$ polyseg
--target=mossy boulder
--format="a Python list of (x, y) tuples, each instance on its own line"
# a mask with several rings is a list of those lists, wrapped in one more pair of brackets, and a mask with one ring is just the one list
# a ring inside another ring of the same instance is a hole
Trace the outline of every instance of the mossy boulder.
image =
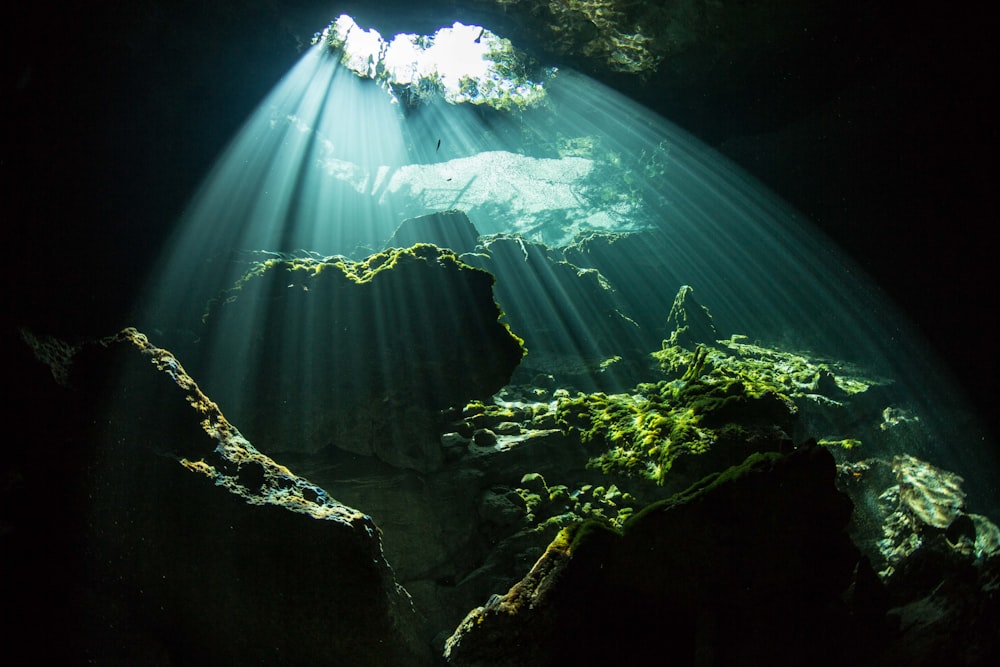
[(856, 661), (879, 642), (884, 612), (877, 582), (845, 532), (851, 512), (851, 502), (834, 488), (835, 466), (832, 456), (822, 448), (809, 445), (787, 455), (765, 454), (751, 456), (742, 465), (711, 476), (689, 490), (635, 514), (618, 533), (594, 522), (561, 532), (529, 574), (506, 594), (471, 612), (447, 642), (446, 657), (454, 667), (512, 664), (553, 665), (592, 664), (713, 664), (832, 665)]
[(245, 431), (266, 451), (321, 451), (329, 446), (376, 457), (396, 466), (425, 470), (438, 467), (442, 460), (438, 432), (441, 410), (489, 397), (507, 383), (524, 353), (521, 339), (499, 320), (501, 313), (493, 297), (493, 275), (462, 263), (454, 252), (423, 243), (404, 249), (389, 249), (357, 263), (338, 256), (324, 259), (278, 257), (254, 264), (236, 285), (211, 304), (206, 317), (206, 345), (211, 351), (204, 372), (220, 402), (238, 418)]
[[(582, 394), (558, 400), (557, 418), (562, 427), (578, 438), (591, 454), (591, 465), (607, 474), (646, 478), (662, 485), (680, 469), (685, 480), (733, 464), (747, 455), (746, 443), (769, 450), (782, 448), (795, 421), (795, 406), (777, 393), (766, 391), (755, 394), (739, 381), (715, 383), (693, 380), (685, 383), (658, 382), (639, 384), (628, 394)], [(734, 430), (740, 434), (736, 440), (730, 437)]]

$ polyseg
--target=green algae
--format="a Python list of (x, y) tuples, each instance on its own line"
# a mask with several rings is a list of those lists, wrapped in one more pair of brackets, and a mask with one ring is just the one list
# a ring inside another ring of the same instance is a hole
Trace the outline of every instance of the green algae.
[(818, 440), (818, 444), (822, 446), (839, 448), (847, 450), (854, 449), (861, 446), (862, 444), (861, 440), (854, 438), (830, 439), (824, 438)]
[(526, 473), (521, 480), (521, 486), (515, 490), (525, 504), (527, 522), (532, 523), (537, 531), (544, 531), (552, 527), (563, 528), (589, 521), (595, 522), (613, 530), (619, 530), (625, 521), (632, 515), (635, 498), (630, 493), (620, 490), (614, 483), (607, 487), (599, 485), (586, 484), (573, 488), (560, 484), (549, 485), (540, 473)]
[[(609, 474), (644, 477), (662, 485), (680, 457), (708, 453), (719, 441), (748, 440), (756, 430), (777, 428), (790, 434), (798, 411), (796, 400), (812, 400), (818, 395), (834, 405), (868, 389), (876, 382), (856, 375), (845, 365), (830, 361), (817, 362), (805, 356), (745, 342), (746, 337), (736, 336), (710, 344), (700, 343), (692, 349), (670, 343), (679, 336), (672, 336), (654, 356), (665, 378), (657, 382), (640, 384), (629, 394), (580, 394), (560, 399), (556, 407), (557, 423), (595, 452), (588, 465)], [(828, 443), (845, 448), (857, 447), (861, 442), (851, 439)], [(677, 312), (675, 332), (688, 326)], [(682, 289), (678, 297), (689, 294)]]
[(741, 381), (753, 392), (771, 391), (794, 399), (818, 394), (835, 401), (864, 392), (877, 383), (876, 379), (863, 377), (847, 364), (831, 360), (817, 361), (804, 355), (746, 342), (747, 336), (733, 335), (729, 339), (717, 340), (714, 345), (703, 344), (692, 350), (665, 341), (662, 349), (652, 354), (665, 376), (690, 382), (693, 375), (706, 376), (717, 382), (724, 378)]
[(557, 420), (564, 429), (577, 435), (583, 444), (602, 450), (590, 460), (589, 465), (607, 474), (617, 473), (633, 476), (645, 476), (661, 485), (679, 455), (705, 452), (716, 439), (713, 432), (700, 426), (700, 417), (691, 406), (678, 397), (677, 390), (665, 381), (660, 383), (639, 385), (634, 394), (583, 394), (560, 400), (556, 407)]
[[(435, 264), (439, 267), (449, 271), (471, 272), (494, 284), (496, 279), (489, 271), (463, 263), (454, 251), (425, 243), (419, 243), (407, 248), (392, 248), (371, 255), (363, 260), (355, 261), (339, 255), (320, 258), (294, 256), (279, 254), (260, 261), (252, 262), (248, 269), (227, 289), (208, 302), (202, 316), (202, 323), (206, 322), (223, 308), (241, 298), (250, 287), (259, 285), (262, 278), (281, 279), (278, 283), (283, 286), (301, 288), (305, 293), (316, 287), (331, 288), (346, 284), (361, 285), (371, 284), (377, 277), (385, 272), (417, 263)], [(497, 305), (500, 322), (522, 351), (522, 356), (527, 353), (524, 340), (512, 331), (502, 310)]]
[[(591, 456), (588, 465), (606, 474), (645, 478), (661, 485), (683, 457), (707, 454), (717, 447), (750, 442), (775, 443), (775, 434), (792, 434), (799, 410), (842, 406), (881, 382), (861, 375), (846, 363), (749, 343), (746, 336), (736, 335), (719, 340), (709, 310), (694, 299), (692, 289), (685, 285), (677, 292), (667, 320), (674, 331), (651, 356), (658, 365), (662, 378), (655, 382), (638, 384), (629, 393), (609, 394), (601, 392), (558, 397), (554, 410), (559, 427), (579, 440)], [(860, 446), (860, 440), (848, 438), (823, 441), (823, 445), (848, 449)]]

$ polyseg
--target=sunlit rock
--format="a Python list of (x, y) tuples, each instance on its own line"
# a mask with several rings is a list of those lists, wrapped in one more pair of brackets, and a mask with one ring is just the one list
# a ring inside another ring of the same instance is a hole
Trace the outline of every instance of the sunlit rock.
[(908, 455), (903, 455), (893, 458), (893, 469), (899, 484), (899, 497), (901, 506), (920, 522), (936, 528), (947, 528), (959, 515), (964, 508), (965, 494), (961, 487), (963, 481), (961, 477), (955, 474), (935, 467)]
[(888, 664), (932, 665), (957, 663), (976, 664), (982, 656), (996, 651), (996, 629), (1000, 613), (1000, 602), (993, 593), (1000, 578), (1000, 529), (985, 516), (966, 511), (962, 477), (910, 455), (898, 455), (889, 460), (873, 458), (840, 465), (839, 484), (855, 502), (853, 539), (872, 562), (886, 586), (891, 616), (901, 629), (888, 654), (894, 657)]
[(521, 341), (499, 320), (500, 312), (493, 297), (493, 275), (461, 263), (454, 253), (427, 244), (405, 249), (390, 249), (357, 263), (345, 259), (279, 258), (254, 264), (240, 282), (214, 302), (207, 317), (208, 334), (221, 345), (214, 362), (226, 362), (231, 374), (215, 383), (217, 399), (238, 415), (244, 429), (264, 451), (318, 452), (331, 447), (379, 458), (395, 466), (424, 470), (440, 467), (443, 452), (439, 440), (440, 410), (479, 398), (486, 398), (506, 384), (523, 356)]
[(920, 579), (929, 570), (939, 577), (941, 570), (954, 569), (957, 565), (977, 562), (982, 559), (1000, 556), (997, 527), (986, 517), (966, 512), (966, 494), (962, 488), (963, 480), (960, 476), (909, 455), (894, 456), (890, 469), (896, 482), (880, 494), (879, 501), (884, 514), (881, 540), (877, 543), (885, 564), (882, 574), (886, 579), (897, 579), (897, 585), (912, 586), (913, 582), (905, 581), (917, 572)]
[(788, 447), (795, 416), (795, 407), (788, 399), (769, 391), (757, 393), (740, 382), (706, 383), (696, 379), (675, 386), (666, 382), (640, 384), (627, 394), (583, 394), (558, 400), (556, 409), (558, 422), (585, 446), (591, 457), (589, 464), (610, 476), (620, 476), (667, 486), (676, 491), (705, 475), (741, 461), (752, 451), (773, 451)]
[(712, 344), (719, 337), (713, 322), (711, 314), (706, 307), (697, 302), (693, 295), (693, 288), (687, 285), (682, 285), (677, 293), (667, 318), (667, 329), (672, 332), (669, 341), (669, 345), (678, 345), (692, 350), (699, 344), (703, 343)]
[(782, 422), (796, 441), (817, 436), (820, 443), (846, 449), (860, 447), (864, 442), (885, 446), (884, 412), (886, 404), (899, 399), (892, 392), (892, 382), (866, 374), (849, 363), (827, 358), (815, 358), (804, 352), (795, 352), (749, 340), (747, 335), (733, 334), (724, 339), (720, 337), (708, 308), (694, 301), (689, 286), (681, 286), (668, 316), (668, 327), (674, 327), (660, 349), (652, 353), (665, 376), (672, 382), (704, 384), (715, 387), (716, 393), (738, 379), (750, 396), (771, 395), (789, 403), (795, 418), (794, 423)]

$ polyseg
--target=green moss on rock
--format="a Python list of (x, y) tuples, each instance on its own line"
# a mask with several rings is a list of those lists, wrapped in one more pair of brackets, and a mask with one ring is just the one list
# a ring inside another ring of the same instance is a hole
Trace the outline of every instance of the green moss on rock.
[(233, 370), (218, 381), (215, 393), (236, 412), (262, 448), (287, 447), (281, 426), (270, 414), (274, 406), (282, 405), (282, 419), (308, 430), (297, 446), (313, 452), (332, 446), (359, 454), (374, 455), (397, 466), (431, 470), (442, 463), (438, 433), (442, 411), (489, 397), (506, 384), (525, 353), (522, 339), (511, 332), (493, 296), (494, 276), (462, 262), (454, 252), (423, 243), (409, 247), (389, 249), (357, 262), (341, 257), (271, 257), (255, 264), (230, 288), (209, 305), (205, 338), (218, 349), (215, 360)]
[(680, 457), (707, 453), (717, 440), (716, 430), (737, 424), (749, 429), (767, 425), (789, 428), (796, 412), (793, 405), (770, 391), (753, 395), (741, 381), (728, 379), (717, 384), (699, 379), (684, 383), (659, 382), (639, 385), (633, 394), (583, 394), (560, 400), (557, 405), (557, 418), (564, 429), (577, 435), (582, 443), (595, 451), (590, 464), (606, 473), (645, 477), (661, 484)]

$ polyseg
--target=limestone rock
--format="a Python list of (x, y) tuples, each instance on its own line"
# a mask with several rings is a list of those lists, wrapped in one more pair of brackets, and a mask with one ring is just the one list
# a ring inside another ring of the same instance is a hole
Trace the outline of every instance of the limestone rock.
[(449, 249), (458, 254), (473, 252), (476, 248), (479, 232), (463, 211), (450, 210), (406, 219), (402, 221), (386, 244), (386, 248), (407, 248), (419, 243), (426, 243)]
[[(675, 498), (652, 505), (627, 522), (622, 536), (593, 524), (561, 533), (527, 576), (504, 595), (471, 612), (447, 642), (446, 656), (452, 666), (497, 665), (643, 664), (668, 660), (673, 664), (832, 664), (867, 647), (865, 632), (882, 627), (872, 620), (880, 617), (874, 579), (854, 575), (867, 571), (845, 531), (852, 504), (834, 488), (835, 465), (829, 452), (810, 445), (787, 455), (753, 455), (741, 466), (713, 475)], [(841, 597), (852, 585), (853, 597), (846, 603)]]
[(718, 337), (710, 312), (706, 307), (697, 302), (693, 296), (693, 288), (687, 285), (682, 285), (678, 291), (668, 315), (667, 328), (672, 331), (669, 341), (669, 345), (676, 345), (689, 349), (693, 349), (700, 343), (713, 344)]
[(443, 462), (438, 429), (441, 410), (491, 395), (507, 383), (524, 353), (521, 342), (499, 319), (500, 312), (493, 298), (493, 275), (462, 263), (454, 253), (428, 244), (388, 250), (357, 263), (346, 259), (276, 258), (254, 265), (244, 278), (211, 306), (207, 323), (214, 365), (226, 367), (226, 372), (210, 372), (214, 395), (264, 452), (297, 451), (314, 453), (330, 447), (377, 457), (397, 467), (431, 471)]
[(960, 476), (910, 455), (895, 455), (892, 460), (870, 459), (840, 465), (840, 484), (855, 502), (854, 531), (857, 545), (870, 556), (884, 583), (891, 608), (888, 614), (898, 622), (900, 632), (885, 653), (889, 665), (994, 664), (1000, 654), (1000, 599), (995, 594), (1000, 575), (1000, 529), (984, 515), (965, 512), (965, 494)]
[(209, 399), (172, 354), (153, 345), (144, 335), (130, 328), (96, 343), (79, 345), (60, 375), (71, 389), (55, 392), (36, 411), (48, 410), (49, 418), (35, 429), (50, 445), (44, 457), (26, 454), (19, 473), (35, 490), (37, 498), (14, 527), (29, 552), (12, 552), (19, 578), (40, 583), (53, 579), (61, 601), (54, 606), (43, 585), (28, 586), (29, 593), (4, 599), (19, 606), (27, 628), (57, 628), (64, 642), (31, 641), (36, 659), (54, 664), (76, 664), (87, 661), (109, 664), (427, 664), (429, 659), (408, 594), (398, 586), (382, 552), (380, 531), (370, 517), (335, 500), (323, 489), (256, 450)]

